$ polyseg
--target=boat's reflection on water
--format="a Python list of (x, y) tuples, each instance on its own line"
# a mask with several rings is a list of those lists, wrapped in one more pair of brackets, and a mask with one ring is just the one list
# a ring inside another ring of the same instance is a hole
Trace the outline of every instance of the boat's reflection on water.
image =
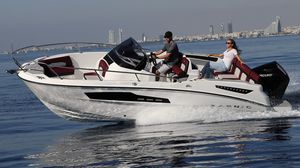
[(258, 164), (263, 162), (270, 163), (290, 158), (293, 154), (289, 149), (298, 150), (293, 144), (289, 133), (291, 119), (273, 119), (269, 120), (256, 120), (214, 123), (207, 124), (199, 123), (183, 123), (143, 126), (136, 126), (132, 124), (126, 125), (103, 126), (84, 130), (62, 138), (58, 140), (56, 144), (50, 146), (42, 153), (30, 156), (29, 158), (37, 160), (37, 166), (63, 166), (96, 167), (137, 167), (141, 166), (176, 167), (192, 167), (199, 165), (206, 167), (215, 166), (236, 166), (252, 164)]

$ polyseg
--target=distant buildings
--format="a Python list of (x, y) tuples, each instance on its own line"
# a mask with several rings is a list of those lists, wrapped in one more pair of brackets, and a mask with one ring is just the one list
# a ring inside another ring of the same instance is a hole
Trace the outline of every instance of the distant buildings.
[(217, 29), (219, 31), (214, 31), (214, 27), (213, 25), (209, 25), (209, 33), (205, 35), (191, 35), (178, 37), (174, 40), (187, 41), (204, 41), (215, 40), (219, 40), (227, 38), (254, 38), (265, 37), (274, 36), (295, 35), (300, 35), (300, 25), (290, 26), (289, 26), (282, 28), (281, 23), (280, 17), (278, 16), (277, 15), (275, 19), (267, 28), (263, 29), (257, 29), (249, 31), (245, 31), (235, 32), (233, 30), (233, 25), (231, 21), (228, 22), (226, 26), (226, 31), (224, 31), (224, 25), (222, 24), (218, 24)]
[(213, 25), (210, 25), (209, 28), (209, 33), (210, 35), (214, 35), (214, 29)]
[(279, 34), (281, 32), (281, 28), (280, 17), (278, 16), (277, 15), (275, 21), (272, 22), (268, 27), (264, 29), (264, 34), (266, 35), (270, 35)]
[[(219, 31), (215, 32), (214, 27), (213, 25), (209, 25), (209, 35), (213, 36), (214, 38), (215, 33), (224, 34), (225, 32), (224, 24), (220, 24), (218, 25), (219, 27)], [(230, 20), (227, 24), (227, 29), (226, 33), (233, 33), (233, 28), (232, 23)]]
[[(196, 35), (176, 36), (174, 36), (174, 39), (180, 41), (200, 41), (217, 40), (229, 38), (255, 38), (272, 36), (291, 35), (300, 35), (300, 25), (286, 27), (282, 29), (280, 17), (278, 16), (277, 15), (275, 19), (267, 28), (263, 29), (257, 29), (248, 31), (244, 31), (234, 32), (233, 29), (233, 24), (231, 20), (230, 20), (225, 24), (221, 23), (214, 25), (209, 25), (208, 34), (200, 35), (201, 34)], [(118, 40), (116, 40), (113, 29), (109, 31), (109, 43), (112, 44), (120, 43), (122, 40), (123, 29), (119, 29)], [(154, 37), (146, 37), (145, 33), (143, 33), (141, 39), (137, 40), (140, 42), (153, 42), (162, 41), (164, 40), (163, 35), (161, 35)]]
[(233, 33), (232, 22), (230, 20), (227, 24), (227, 33)]
[(220, 24), (220, 29), (221, 33), (224, 33), (224, 24)]
[(164, 39), (164, 35), (159, 35), (159, 41), (163, 41)]
[(142, 37), (142, 42), (146, 42), (147, 40), (147, 38), (145, 34), (143, 32)]
[(115, 36), (115, 31), (113, 30), (109, 30), (108, 33), (108, 44), (120, 44), (123, 40), (123, 31), (120, 27), (118, 30), (118, 37)]
[(283, 29), (283, 33), (288, 34), (300, 35), (300, 25), (293, 25), (295, 26), (290, 26), (286, 27)]
[(116, 44), (115, 39), (115, 32), (113, 30), (109, 30), (108, 35), (108, 44)]
[(118, 30), (118, 36), (119, 34), (118, 39), (118, 44), (119, 44), (123, 41), (122, 37), (123, 39), (123, 31), (120, 27)]

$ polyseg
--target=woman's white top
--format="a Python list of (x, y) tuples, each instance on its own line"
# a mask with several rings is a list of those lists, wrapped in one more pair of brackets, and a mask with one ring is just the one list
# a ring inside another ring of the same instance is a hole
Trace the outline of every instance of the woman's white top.
[(224, 53), (223, 61), (225, 65), (227, 68), (228, 69), (230, 68), (232, 61), (234, 58), (234, 57), (238, 55), (238, 54), (236, 49), (230, 49), (232, 50), (227, 51), (229, 50), (224, 51), (223, 55)]

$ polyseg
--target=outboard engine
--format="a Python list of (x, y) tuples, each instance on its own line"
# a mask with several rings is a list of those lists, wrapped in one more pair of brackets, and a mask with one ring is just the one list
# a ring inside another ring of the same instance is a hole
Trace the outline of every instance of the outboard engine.
[(285, 70), (275, 61), (257, 67), (253, 69), (260, 77), (260, 82), (262, 85), (264, 90), (268, 95), (270, 98), (277, 99), (281, 99), (284, 94), (287, 87), (289, 83), (289, 77)]

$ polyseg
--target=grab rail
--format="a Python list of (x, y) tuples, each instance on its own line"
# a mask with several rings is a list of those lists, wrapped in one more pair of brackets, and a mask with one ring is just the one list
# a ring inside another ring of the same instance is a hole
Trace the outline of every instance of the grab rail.
[[(65, 42), (63, 43), (52, 43), (40, 45), (32, 45), (20, 48), (15, 50), (10, 53), (13, 54), (17, 54), (23, 51), (28, 52), (25, 50), (27, 50), (31, 51), (30, 48), (32, 48), (32, 51), (40, 50), (40, 49), (44, 47), (57, 46), (64, 45), (66, 48), (67, 46), (77, 48), (80, 53), (80, 48), (85, 47), (92, 47), (90, 46), (97, 47), (113, 47), (116, 45), (112, 44), (105, 43), (91, 42)], [(58, 47), (56, 48), (51, 48), (54, 49), (61, 49), (64, 47)], [(84, 46), (80, 47), (80, 45), (81, 44)]]
[[(107, 72), (116, 73), (128, 74), (132, 74), (135, 75), (136, 78), (139, 83), (141, 81), (138, 76), (138, 75), (151, 76), (156, 77), (156, 75), (154, 74), (149, 74), (134, 72), (127, 72), (111, 70), (107, 70)], [(88, 68), (72, 67), (58, 67), (64, 69), (81, 70), (95, 71), (98, 75), (97, 75), (100, 81), (102, 81), (103, 80), (97, 72), (103, 72), (103, 70), (99, 69)], [(52, 67), (48, 66), (46, 63), (38, 61), (37, 63), (40, 64), (42, 64), (46, 66), (56, 75), (59, 79), (63, 80), (64, 78), (53, 70)], [(25, 66), (22, 70), (26, 71), (29, 70), (37, 71), (41, 71), (43, 70), (29, 68), (27, 70)], [(174, 79), (171, 77), (165, 76), (161, 76), (161, 75), (158, 77), (163, 77), (169, 79)]]

